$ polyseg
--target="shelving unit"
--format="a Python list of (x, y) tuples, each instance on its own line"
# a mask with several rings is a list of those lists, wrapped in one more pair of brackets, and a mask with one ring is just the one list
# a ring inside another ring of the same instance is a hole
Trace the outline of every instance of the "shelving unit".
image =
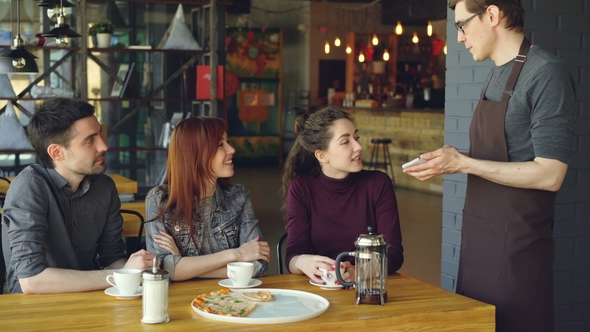
[[(36, 60), (41, 70), (33, 82), (15, 98), (9, 99), (14, 102), (26, 100), (40, 101), (45, 98), (31, 98), (29, 94), (31, 86), (43, 82), (45, 86), (70, 85), (75, 96), (96, 106), (98, 119), (108, 132), (108, 142), (110, 149), (107, 155), (107, 166), (110, 172), (115, 172), (138, 181), (141, 190), (152, 186), (166, 160), (166, 149), (158, 145), (158, 139), (166, 122), (170, 121), (174, 113), (182, 112), (183, 117), (194, 115), (193, 104), (196, 99), (196, 65), (208, 65), (210, 54), (208, 45), (205, 50), (165, 50), (156, 48), (174, 16), (178, 5), (183, 4), (185, 21), (191, 31), (208, 31), (208, 27), (195, 25), (209, 23), (202, 19), (198, 22), (192, 22), (192, 11), (198, 7), (203, 14), (211, 1), (155, 0), (102, 1), (90, 0), (80, 0), (73, 13), (68, 15), (68, 23), (83, 37), (72, 40), (73, 47), (62, 48), (53, 46), (25, 46), (40, 58)], [(120, 45), (106, 48), (89, 47), (87, 25), (104, 19), (107, 5), (114, 6), (126, 26), (118, 26), (114, 36)], [(231, 3), (227, 1), (217, 1), (217, 35), (213, 37), (219, 59), (218, 65), (224, 65), (225, 6)], [(49, 30), (50, 24), (44, 12), (39, 16), (37, 24), (44, 31)], [(118, 78), (120, 64), (135, 64), (127, 75)], [(111, 95), (115, 82), (127, 86), (119, 96)], [(225, 117), (225, 103), (218, 100), (216, 116)], [(150, 45), (152, 49), (132, 48), (129, 45)], [(18, 155), (34, 151), (18, 151), (15, 157), (18, 163)], [(58, 68), (64, 72), (54, 75)], [(64, 52), (65, 57), (53, 52)], [(0, 151), (0, 153), (12, 153), (12, 151)], [(196, 36), (201, 40), (205, 36)]]

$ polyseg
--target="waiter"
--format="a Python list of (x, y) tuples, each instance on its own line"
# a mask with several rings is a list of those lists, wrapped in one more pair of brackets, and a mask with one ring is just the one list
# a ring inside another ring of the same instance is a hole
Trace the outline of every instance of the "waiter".
[(473, 116), (470, 131), (470, 148), (468, 157), (447, 144), (438, 150), (420, 155), (428, 162), (406, 168), (405, 172), (423, 181), (443, 174), (468, 173), (465, 204), (463, 212), (461, 249), (457, 285), (458, 293), (496, 306), (497, 331), (554, 331), (553, 284), (554, 241), (552, 231), (556, 193), (563, 182), (574, 144), (576, 107), (573, 82), (566, 65), (555, 56), (536, 45), (532, 46), (523, 33), (525, 12), (519, 0), (451, 0), (449, 5), (455, 12), (455, 26), (458, 31), (458, 42), (464, 44), (476, 61), (492, 60), (496, 65), (490, 73)]

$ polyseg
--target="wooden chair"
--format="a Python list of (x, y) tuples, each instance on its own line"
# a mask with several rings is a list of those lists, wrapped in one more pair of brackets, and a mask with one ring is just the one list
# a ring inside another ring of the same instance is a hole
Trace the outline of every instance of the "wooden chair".
[(278, 244), (277, 245), (277, 257), (279, 274), (283, 274), (283, 266), (284, 262), (283, 251), (283, 244), (284, 242), (287, 238), (287, 233), (284, 233), (279, 240)]
[(139, 212), (131, 210), (121, 209), (120, 212), (122, 214), (124, 213), (133, 215), (139, 218), (140, 222), (139, 231), (134, 243), (129, 243), (129, 238), (127, 239), (128, 243), (127, 250), (128, 248), (128, 254), (129, 256), (132, 252), (129, 251), (133, 250), (133, 252), (135, 252), (141, 249), (145, 249), (145, 243), (142, 241), (143, 237), (143, 233), (145, 220), (144, 218)]
[[(6, 193), (4, 192), (0, 192), (0, 208), (2, 208), (3, 207), (6, 196)], [(11, 182), (9, 179), (8, 179), (4, 177), (0, 177), (0, 181), (4, 181), (8, 183), (9, 186)]]

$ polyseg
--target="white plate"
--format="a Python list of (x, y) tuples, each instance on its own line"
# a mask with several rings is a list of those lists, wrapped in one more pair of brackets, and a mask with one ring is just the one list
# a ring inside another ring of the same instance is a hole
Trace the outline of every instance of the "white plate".
[[(274, 298), (271, 302), (258, 302), (257, 307), (246, 317), (237, 317), (218, 315), (198, 310), (191, 301), (191, 306), (196, 313), (207, 318), (220, 321), (247, 324), (271, 324), (295, 322), (310, 319), (318, 316), (324, 313), (329, 307), (329, 301), (323, 297), (312, 293), (294, 290), (278, 289), (258, 289), (264, 291), (270, 291)], [(234, 290), (235, 293), (247, 292), (249, 290)]]
[(251, 279), (248, 285), (246, 286), (234, 286), (231, 280), (229, 279), (223, 279), (218, 282), (219, 285), (227, 288), (234, 289), (245, 288), (249, 288), (256, 287), (262, 284), (262, 281), (261, 281), (257, 279)]
[(126, 299), (124, 300), (134, 299), (142, 296), (142, 292), (143, 290), (142, 286), (139, 286), (136, 293), (132, 295), (120, 295), (118, 290), (114, 287), (112, 287), (105, 289), (104, 293), (110, 296), (113, 296), (119, 299)]
[(341, 285), (333, 285), (321, 284), (317, 283), (310, 279), (309, 282), (311, 284), (315, 286), (317, 286), (325, 290), (337, 290), (343, 288), (343, 286)]

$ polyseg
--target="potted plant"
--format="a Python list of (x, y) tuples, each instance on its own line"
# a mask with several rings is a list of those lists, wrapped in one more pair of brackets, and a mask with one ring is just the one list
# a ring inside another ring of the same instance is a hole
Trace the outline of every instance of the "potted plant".
[(89, 29), (89, 34), (92, 36), (96, 34), (98, 47), (109, 47), (111, 37), (115, 29), (115, 25), (111, 21), (107, 20), (103, 20), (96, 23)]

